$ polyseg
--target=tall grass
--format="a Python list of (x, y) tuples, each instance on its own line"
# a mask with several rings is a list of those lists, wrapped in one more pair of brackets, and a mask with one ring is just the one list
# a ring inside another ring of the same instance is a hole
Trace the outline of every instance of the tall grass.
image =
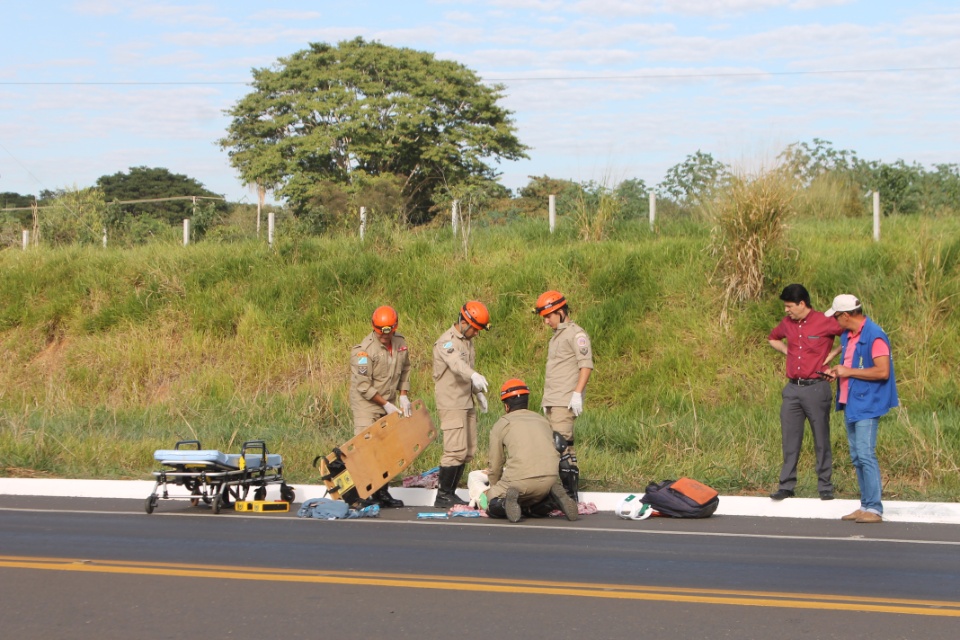
[(714, 223), (711, 251), (717, 258), (715, 276), (720, 284), (723, 308), (719, 319), (725, 323), (727, 314), (734, 305), (747, 301), (759, 300), (767, 289), (772, 264), (786, 254), (783, 249), (788, 218), (794, 211), (792, 207), (795, 194), (792, 182), (783, 171), (771, 170), (754, 177), (740, 175), (731, 177), (727, 185), (719, 192), (711, 206)]
[[(349, 235), (321, 238), (280, 235), (273, 251), (257, 243), (146, 246), (132, 249), (67, 248), (0, 252), (0, 448), (0, 474), (149, 478), (153, 451), (182, 438), (200, 438), (205, 446), (233, 451), (244, 439), (263, 438), (286, 459), (288, 475), (296, 482), (319, 482), (309, 462), (352, 434), (347, 394), (349, 349), (368, 332), (369, 312), (383, 302), (396, 306), (413, 357), (413, 393), (433, 409), (430, 349), (466, 299), (482, 299), (492, 311), (493, 330), (477, 337), (478, 368), (493, 384), (516, 375), (532, 385), (534, 407), (539, 403), (549, 332), (530, 311), (537, 295), (547, 288), (561, 289), (572, 303), (574, 319), (592, 335), (597, 367), (586, 394), (586, 412), (578, 423), (578, 448), (586, 489), (637, 490), (654, 480), (690, 474), (727, 492), (762, 493), (774, 486), (780, 463), (779, 402), (783, 365), (764, 339), (783, 314), (776, 287), (784, 281), (803, 282), (813, 293), (815, 308), (824, 308), (836, 293), (854, 292), (891, 336), (903, 407), (881, 422), (880, 458), (890, 496), (939, 499), (960, 498), (956, 362), (960, 360), (960, 318), (954, 304), (960, 291), (960, 219), (885, 218), (882, 243), (872, 242), (869, 218), (795, 219), (783, 240), (790, 251), (767, 267), (765, 288), (759, 297), (732, 307), (726, 327), (718, 324), (720, 289), (709, 279), (716, 265), (707, 226), (661, 219), (659, 234), (650, 234), (641, 221), (611, 224), (607, 240), (585, 243), (571, 220), (549, 235), (545, 222), (523, 221), (499, 227), (473, 226), (469, 258), (447, 228), (402, 232), (397, 228), (370, 228), (364, 241)], [(839, 418), (835, 420), (834, 446), (839, 493), (853, 495), (856, 489)], [(801, 459), (801, 494), (816, 495), (810, 442)], [(481, 454), (475, 464), (484, 465), (486, 435), (500, 411), (481, 417)], [(416, 471), (438, 464), (441, 448), (435, 444), (416, 461)]]

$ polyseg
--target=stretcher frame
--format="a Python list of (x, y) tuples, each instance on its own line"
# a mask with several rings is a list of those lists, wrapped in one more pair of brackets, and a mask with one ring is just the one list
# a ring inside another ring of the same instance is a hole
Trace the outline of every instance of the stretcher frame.
[[(251, 488), (255, 488), (254, 495), (255, 500), (262, 500), (266, 497), (267, 485), (280, 483), (280, 498), (291, 504), (295, 499), (295, 491), (284, 481), (282, 458), (270, 454), (263, 439), (243, 442), (236, 466), (225, 461), (204, 459), (199, 454), (195, 460), (189, 460), (190, 456), (177, 456), (177, 460), (166, 460), (160, 461), (166, 468), (152, 472), (156, 482), (152, 492), (145, 500), (144, 509), (147, 514), (153, 513), (160, 500), (189, 500), (194, 507), (202, 502), (211, 506), (214, 513), (218, 515), (223, 508), (232, 506), (235, 502), (245, 500)], [(176, 443), (174, 451), (204, 451), (199, 440), (183, 440)], [(184, 488), (191, 493), (184, 495), (170, 492), (170, 485)]]

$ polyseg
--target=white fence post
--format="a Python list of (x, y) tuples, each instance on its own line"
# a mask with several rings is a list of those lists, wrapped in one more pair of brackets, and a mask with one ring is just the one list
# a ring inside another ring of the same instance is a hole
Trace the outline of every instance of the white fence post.
[(363, 205), (360, 208), (360, 227), (359, 231), (360, 239), (362, 240), (364, 239), (366, 223), (367, 216), (366, 215), (366, 209)]
[(27, 250), (29, 245), (30, 231), (25, 229), (22, 232), (22, 249)]
[(187, 247), (189, 243), (190, 227), (190, 219), (183, 219), (183, 245)]
[(106, 226), (103, 227), (103, 231), (102, 242), (103, 248), (107, 248), (108, 240), (107, 230)]
[(873, 196), (873, 237), (876, 242), (880, 242), (880, 196), (879, 191), (874, 191)]
[(649, 194), (649, 225), (651, 230), (653, 230), (655, 225), (656, 213), (656, 193), (651, 191)]
[(459, 200), (453, 200), (451, 208), (451, 217), (452, 229), (453, 235), (456, 235), (458, 230), (459, 214)]
[(275, 214), (272, 210), (268, 214), (268, 244), (271, 248), (273, 247), (275, 230)]
[(556, 217), (556, 196), (552, 194), (548, 196), (549, 224), (549, 230), (551, 234), (555, 231)]

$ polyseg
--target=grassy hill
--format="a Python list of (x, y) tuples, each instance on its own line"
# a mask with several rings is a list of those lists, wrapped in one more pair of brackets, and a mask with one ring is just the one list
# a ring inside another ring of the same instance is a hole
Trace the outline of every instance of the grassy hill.
[[(889, 499), (960, 499), (960, 415), (957, 370), (960, 354), (960, 219), (903, 216), (884, 219), (882, 243), (872, 241), (870, 219), (795, 220), (768, 276), (768, 295), (732, 309), (723, 325), (707, 226), (691, 222), (663, 223), (655, 234), (642, 223), (623, 223), (602, 242), (581, 242), (573, 223), (565, 220), (552, 236), (543, 222), (521, 221), (502, 226), (474, 227), (468, 243), (445, 228), (406, 230), (373, 224), (364, 241), (352, 236), (306, 239), (279, 235), (275, 250), (254, 242), (182, 246), (159, 244), (130, 250), (81, 248), (0, 251), (0, 475), (147, 478), (154, 467), (151, 453), (182, 438), (199, 438), (205, 447), (234, 451), (244, 439), (262, 438), (285, 458), (288, 475), (295, 482), (320, 482), (309, 462), (353, 434), (347, 399), (349, 349), (368, 332), (370, 312), (381, 303), (396, 307), (414, 362), (413, 393), (433, 409), (430, 348), (466, 299), (482, 299), (491, 310), (493, 329), (477, 338), (478, 369), (497, 387), (509, 376), (526, 379), (538, 406), (549, 332), (530, 310), (538, 293), (556, 287), (570, 299), (574, 317), (593, 337), (596, 365), (577, 430), (584, 490), (641, 490), (650, 481), (689, 474), (728, 493), (759, 494), (774, 489), (780, 465), (779, 402), (784, 359), (767, 346), (766, 335), (783, 315), (778, 290), (791, 281), (805, 283), (820, 310), (838, 293), (855, 293), (892, 338), (902, 407), (882, 422), (878, 450)], [(834, 419), (835, 480), (842, 498), (857, 495), (839, 414)], [(800, 495), (817, 495), (809, 435), (800, 463)], [(481, 454), (474, 466), (485, 464), (486, 435), (500, 412), (493, 402), (491, 414), (481, 416)], [(417, 471), (437, 465), (441, 447), (436, 443), (417, 461)]]

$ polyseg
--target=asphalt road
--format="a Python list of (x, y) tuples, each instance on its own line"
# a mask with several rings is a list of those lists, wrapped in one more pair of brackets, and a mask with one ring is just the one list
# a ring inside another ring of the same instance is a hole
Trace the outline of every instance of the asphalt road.
[(297, 519), (294, 514), (219, 514), (181, 502), (162, 502), (153, 516), (144, 514), (141, 501), (0, 496), (0, 613), (4, 638), (218, 638), (262, 636), (290, 638), (625, 638), (957, 638), (960, 624), (960, 526), (894, 523), (863, 525), (836, 521), (722, 517), (693, 521), (660, 518), (631, 523), (602, 512), (572, 524), (562, 519), (528, 520), (515, 524), (484, 519), (416, 520), (417, 507), (384, 512), (379, 519), (328, 521)]

